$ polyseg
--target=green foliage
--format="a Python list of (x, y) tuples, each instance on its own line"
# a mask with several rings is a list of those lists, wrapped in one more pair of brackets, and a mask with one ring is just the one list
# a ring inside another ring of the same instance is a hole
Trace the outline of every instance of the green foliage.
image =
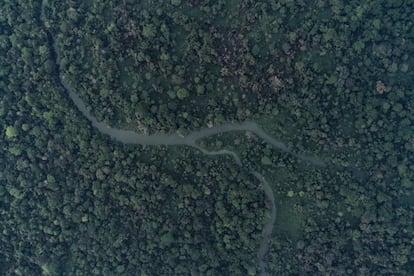
[[(16, 1), (0, 2), (0, 115), (4, 131), (1, 137), (0, 166), (0, 275), (257, 275), (257, 253), (268, 206), (258, 182), (246, 170), (255, 170), (265, 174), (275, 192), (278, 213), (267, 261), (268, 275), (414, 275), (413, 242), (414, 190), (413, 73), (414, 40), (411, 25), (414, 13), (411, 1), (309, 1), (185, 1)], [(60, 82), (53, 47), (54, 40), (61, 56), (61, 72), (97, 119), (115, 127), (123, 127), (146, 132), (185, 132), (223, 122), (254, 120), (263, 125), (269, 135), (283, 141), (297, 153), (318, 156), (327, 162), (327, 167), (317, 169), (283, 152), (273, 149), (253, 135), (239, 132), (197, 141), (207, 148), (236, 150), (243, 161), (243, 170), (227, 157), (208, 157), (186, 147), (142, 146), (122, 145), (97, 132), (72, 104)]]
[(160, 243), (161, 247), (163, 247), (168, 246), (172, 244), (174, 240), (173, 236), (171, 232), (169, 232), (161, 236)]
[(182, 100), (188, 97), (189, 96), (189, 92), (186, 89), (182, 88), (180, 89), (178, 89), (176, 93), (177, 98), (181, 100)]
[(272, 164), (272, 160), (267, 156), (263, 156), (261, 160), (261, 163), (264, 165), (270, 165)]
[(175, 6), (179, 6), (181, 4), (181, 0), (171, 0), (171, 4)]
[(8, 191), (10, 195), (17, 199), (22, 199), (24, 195), (20, 190), (14, 187), (8, 187)]
[(155, 35), (155, 27), (151, 24), (147, 24), (143, 26), (143, 33), (144, 37), (151, 38), (153, 38)]
[(18, 130), (13, 126), (8, 126), (6, 129), (5, 133), (7, 138), (13, 138), (17, 136), (18, 136)]

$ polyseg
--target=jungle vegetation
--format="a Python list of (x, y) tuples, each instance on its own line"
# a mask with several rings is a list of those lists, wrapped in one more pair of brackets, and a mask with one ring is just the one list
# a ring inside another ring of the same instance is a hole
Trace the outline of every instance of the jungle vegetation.
[[(256, 275), (258, 246), (269, 209), (259, 183), (248, 171), (255, 170), (265, 175), (272, 187), (277, 203), (277, 217), (267, 261), (269, 275), (413, 275), (414, 268), (414, 2), (401, 0), (346, 1), (342, 0), (283, 1), (251, 0), (181, 0), (161, 1), (104, 0), (100, 1), (10, 0), (0, 4), (0, 275)], [(325, 168), (318, 168), (274, 148), (251, 133), (236, 132), (205, 138), (199, 144), (211, 150), (229, 149), (238, 153), (247, 169), (240, 168), (229, 156), (206, 156), (189, 147), (123, 145), (96, 131), (74, 106), (60, 83), (48, 31), (52, 33), (61, 54), (63, 72), (71, 81), (78, 94), (98, 120), (112, 126), (147, 133), (182, 133), (227, 122), (252, 120), (260, 124), (272, 136), (284, 141), (294, 151), (320, 157), (331, 165)]]

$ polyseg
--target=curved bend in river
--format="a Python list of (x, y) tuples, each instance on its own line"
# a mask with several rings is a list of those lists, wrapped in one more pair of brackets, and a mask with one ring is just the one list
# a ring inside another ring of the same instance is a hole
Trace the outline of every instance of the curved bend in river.
[(197, 140), (217, 134), (234, 131), (249, 131), (253, 133), (275, 147), (300, 159), (309, 162), (315, 166), (320, 167), (326, 167), (326, 163), (316, 158), (309, 156), (296, 153), (292, 151), (282, 142), (270, 136), (254, 122), (249, 121), (241, 123), (228, 123), (210, 128), (205, 128), (191, 132), (188, 136), (183, 136), (175, 133), (173, 134), (156, 134), (148, 135), (131, 131), (111, 127), (104, 123), (98, 121), (87, 109), (84, 103), (74, 91), (68, 83), (64, 75), (60, 75), (60, 80), (62, 85), (65, 89), (76, 106), (81, 112), (100, 132), (108, 135), (119, 142), (130, 144), (153, 145), (185, 145), (195, 147)]
[[(225, 124), (211, 128), (206, 128), (193, 132), (186, 136), (182, 136), (177, 134), (161, 134), (147, 135), (131, 131), (113, 128), (97, 120), (87, 109), (84, 103), (67, 82), (65, 76), (59, 75), (62, 85), (65, 89), (76, 106), (87, 119), (101, 132), (122, 143), (148, 145), (186, 145), (197, 149), (207, 155), (230, 155), (240, 167), (243, 167), (241, 160), (237, 153), (224, 149), (216, 151), (209, 151), (197, 145), (196, 141), (205, 137), (221, 133), (232, 131), (251, 131), (280, 150), (289, 153), (302, 159), (310, 162), (316, 166), (325, 166), (324, 162), (314, 158), (297, 154), (289, 150), (285, 144), (269, 136), (254, 122), (234, 123)], [(276, 219), (276, 207), (274, 194), (270, 185), (260, 173), (256, 172), (250, 172), (253, 176), (261, 182), (267, 199), (269, 201), (271, 209), (271, 215), (264, 227), (262, 233), (263, 238), (258, 251), (258, 267), (262, 275), (267, 275), (265, 268), (266, 268), (265, 258), (268, 251), (272, 232)]]
[[(240, 167), (243, 167), (241, 160), (237, 153), (224, 149), (216, 151), (209, 151), (201, 147), (196, 144), (197, 140), (210, 136), (221, 133), (233, 131), (249, 131), (254, 133), (262, 139), (283, 151), (310, 162), (314, 165), (322, 167), (326, 166), (324, 162), (312, 157), (297, 154), (288, 149), (285, 144), (273, 138), (267, 134), (254, 122), (234, 123), (229, 123), (210, 128), (206, 128), (192, 132), (188, 136), (183, 136), (176, 134), (159, 134), (147, 135), (131, 131), (113, 128), (97, 120), (88, 110), (85, 104), (75, 92), (66, 80), (65, 76), (59, 73), (59, 76), (61, 84), (65, 89), (72, 100), (81, 113), (101, 132), (122, 143), (148, 145), (186, 145), (197, 149), (207, 155), (230, 155)], [(262, 233), (263, 238), (257, 254), (258, 258), (258, 268), (262, 275), (267, 275), (265, 258), (268, 251), (272, 232), (276, 219), (276, 207), (274, 195), (270, 185), (259, 172), (250, 172), (253, 176), (261, 182), (264, 191), (271, 208), (271, 216), (264, 226)], [(56, 59), (56, 63), (59, 72), (60, 58), (59, 52), (55, 44), (53, 44)]]
[[(192, 147), (207, 155), (230, 155), (240, 167), (243, 167), (240, 157), (235, 152), (223, 149), (216, 151), (209, 151), (201, 147), (196, 144), (197, 140), (220, 133), (235, 131), (250, 131), (268, 143), (282, 151), (290, 154), (317, 167), (326, 167), (327, 163), (317, 158), (296, 153), (292, 151), (282, 142), (270, 136), (254, 122), (249, 121), (241, 123), (228, 123), (210, 128), (205, 128), (191, 132), (188, 136), (183, 136), (176, 134), (158, 134), (148, 135), (131, 131), (113, 128), (99, 121), (89, 112), (84, 103), (76, 93), (60, 70), (60, 52), (52, 35), (44, 23), (44, 6), (46, 1), (42, 0), (42, 23), (52, 47), (52, 54), (55, 59), (56, 68), (61, 84), (64, 88), (73, 102), (79, 110), (92, 124), (96, 128), (101, 132), (122, 143), (148, 145), (184, 145)], [(264, 191), (271, 208), (271, 215), (269, 219), (266, 223), (262, 232), (263, 237), (258, 252), (258, 267), (261, 274), (266, 276), (266, 269), (265, 258), (269, 248), (269, 244), (276, 219), (276, 207), (274, 195), (270, 185), (261, 174), (255, 171), (249, 172), (261, 182)]]

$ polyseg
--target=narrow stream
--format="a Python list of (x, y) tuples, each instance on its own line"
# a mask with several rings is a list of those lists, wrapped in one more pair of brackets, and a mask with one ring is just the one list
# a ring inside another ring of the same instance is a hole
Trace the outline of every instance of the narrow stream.
[[(326, 166), (324, 162), (318, 159), (304, 155), (297, 154), (288, 149), (284, 143), (273, 138), (268, 135), (254, 122), (234, 123), (229, 123), (210, 128), (205, 128), (192, 132), (188, 136), (183, 136), (176, 134), (160, 134), (146, 135), (132, 131), (119, 129), (111, 127), (97, 120), (87, 109), (85, 104), (74, 91), (67, 81), (64, 75), (61, 73), (59, 68), (59, 73), (60, 82), (77, 108), (92, 124), (96, 128), (102, 133), (108, 135), (115, 140), (127, 144), (154, 145), (184, 145), (192, 147), (200, 151), (206, 155), (230, 155), (240, 167), (244, 167), (237, 153), (229, 150), (223, 149), (216, 151), (209, 151), (197, 145), (196, 142), (201, 139), (210, 136), (226, 132), (235, 131), (250, 131), (282, 151), (291, 154), (316, 166), (321, 167)], [(274, 195), (270, 185), (258, 171), (250, 172), (262, 185), (265, 195), (271, 206), (271, 214), (270, 218), (266, 223), (262, 232), (263, 237), (257, 254), (258, 258), (258, 269), (262, 275), (267, 275), (266, 270), (266, 264), (265, 260), (269, 247), (271, 236), (276, 219), (276, 207)], [(54, 42), (53, 47), (56, 59), (56, 65), (59, 67), (60, 63), (60, 55), (56, 45)]]
[[(197, 145), (196, 142), (201, 139), (210, 136), (226, 132), (237, 131), (249, 131), (254, 133), (265, 141), (282, 151), (290, 154), (317, 167), (326, 167), (325, 162), (314, 157), (295, 153), (289, 149), (283, 142), (279, 141), (265, 133), (256, 123), (248, 121), (241, 123), (229, 123), (209, 128), (205, 128), (192, 132), (188, 136), (183, 136), (176, 134), (159, 134), (147, 135), (131, 131), (114, 128), (98, 121), (87, 109), (84, 103), (74, 91), (66, 80), (65, 75), (59, 74), (61, 83), (76, 106), (79, 110), (92, 124), (96, 128), (101, 132), (122, 143), (146, 145), (184, 145), (192, 147), (207, 155), (228, 155), (232, 156), (236, 163), (243, 168), (243, 165), (240, 158), (236, 152), (223, 149), (216, 151), (209, 151)], [(266, 223), (262, 232), (263, 237), (257, 254), (258, 258), (258, 267), (261, 275), (267, 275), (266, 270), (266, 256), (268, 252), (271, 236), (276, 219), (276, 207), (274, 194), (270, 185), (259, 172), (253, 171), (251, 174), (261, 182), (265, 195), (271, 206), (271, 214), (270, 218)], [(55, 52), (58, 53), (57, 47), (54, 45)], [(59, 59), (57, 59), (55, 64), (59, 64)]]
[[(60, 66), (61, 55), (53, 36), (46, 26), (44, 18), (45, 17), (44, 10), (47, 0), (42, 0), (41, 19), (42, 23), (51, 45), (51, 53), (55, 60), (57, 74), (63, 87), (77, 108), (91, 123), (96, 128), (102, 133), (108, 135), (113, 139), (122, 143), (130, 144), (151, 145), (185, 145), (196, 149), (207, 155), (228, 155), (232, 156), (236, 163), (243, 168), (243, 165), (240, 158), (236, 152), (223, 149), (216, 151), (209, 151), (197, 145), (197, 141), (206, 137), (226, 132), (237, 131), (248, 131), (253, 133), (265, 141), (281, 151), (289, 154), (301, 160), (308, 162), (317, 167), (327, 167), (329, 164), (315, 157), (296, 153), (291, 150), (282, 142), (270, 136), (254, 122), (248, 121), (241, 123), (228, 123), (218, 126), (196, 130), (186, 136), (182, 136), (177, 134), (159, 134), (147, 135), (132, 131), (119, 129), (111, 127), (97, 120), (88, 110), (85, 104), (75, 92), (62, 72)], [(262, 233), (263, 237), (257, 254), (258, 260), (258, 268), (261, 275), (267, 275), (266, 270), (266, 256), (268, 252), (271, 236), (276, 219), (276, 207), (274, 195), (270, 185), (260, 173), (256, 171), (249, 172), (259, 180), (263, 188), (267, 200), (270, 204), (271, 210), (271, 215), (264, 227)]]

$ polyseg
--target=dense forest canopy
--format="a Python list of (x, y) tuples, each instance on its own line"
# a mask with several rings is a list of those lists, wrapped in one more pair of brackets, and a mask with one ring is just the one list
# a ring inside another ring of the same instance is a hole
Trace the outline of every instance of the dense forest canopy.
[[(226, 0), (153, 1), (111, 0), (94, 1), (17, 0), (0, 2), (0, 275), (259, 275), (414, 275), (414, 3), (407, 0), (375, 1), (314, 0), (310, 1)], [(61, 80), (62, 75), (95, 117), (109, 126), (149, 134), (177, 133), (184, 136), (202, 128), (213, 128), (228, 122), (255, 121), (270, 136), (283, 142), (290, 151), (283, 151), (250, 131), (234, 131), (203, 137), (194, 146), (134, 145), (121, 143), (98, 131), (74, 104)], [(276, 220), (264, 259), (258, 258), (264, 240), (262, 232), (271, 215), (271, 205), (253, 171), (259, 173), (270, 183), (276, 203)], [(327, 165), (318, 167), (300, 156), (311, 156)], [(231, 151), (234, 155), (208, 155), (199, 149), (210, 152)]]

